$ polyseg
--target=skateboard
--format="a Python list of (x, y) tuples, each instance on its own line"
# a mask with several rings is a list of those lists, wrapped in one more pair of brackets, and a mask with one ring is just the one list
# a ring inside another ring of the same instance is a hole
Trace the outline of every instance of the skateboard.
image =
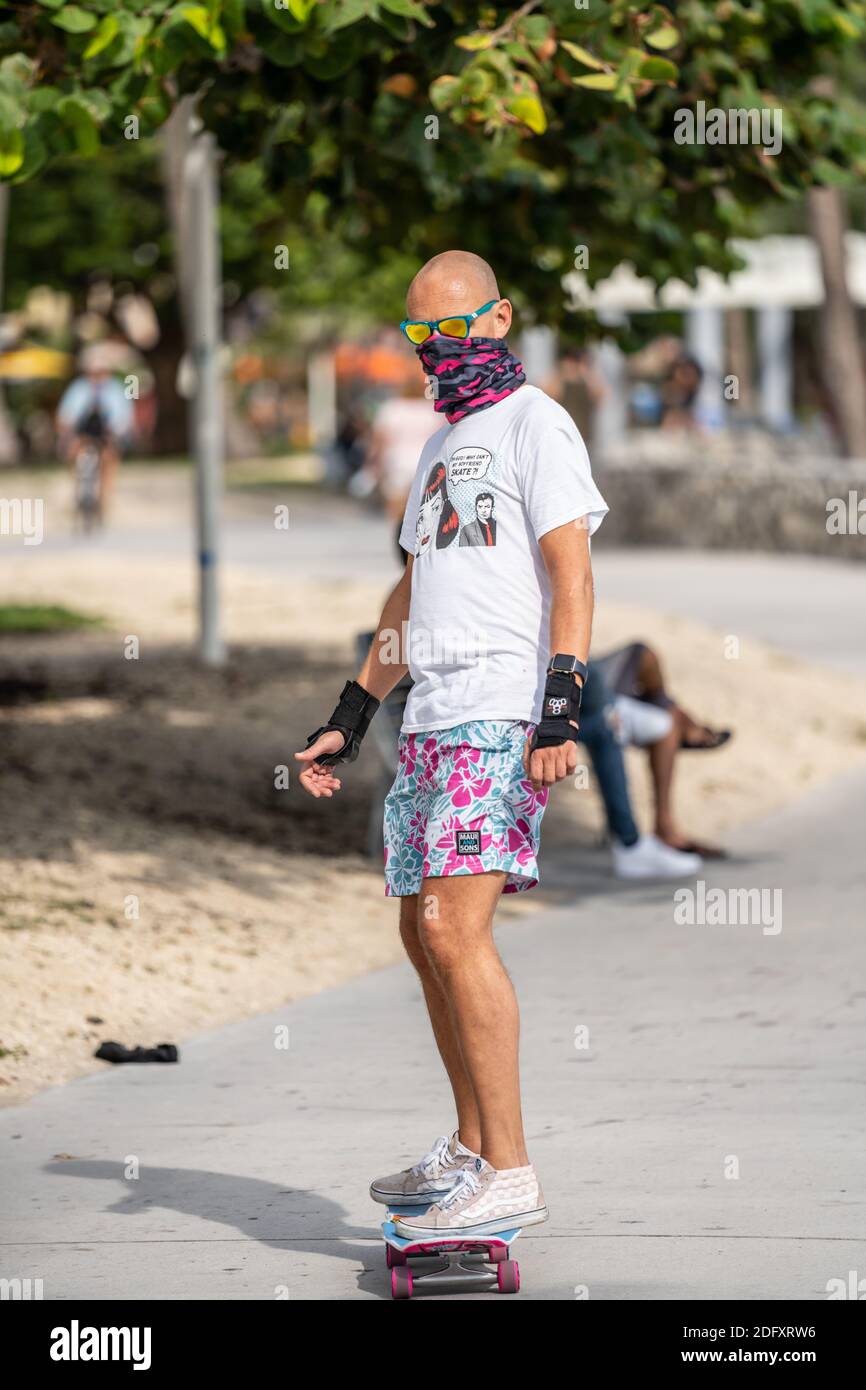
[(517, 1293), (520, 1286), (519, 1265), (511, 1256), (511, 1246), (521, 1233), (521, 1227), (486, 1236), (467, 1237), (459, 1235), (417, 1240), (402, 1237), (396, 1232), (393, 1217), (422, 1214), (426, 1207), (404, 1207), (390, 1209), (382, 1226), (385, 1243), (386, 1266), (390, 1269), (392, 1298), (409, 1299), (419, 1284), (441, 1286), (444, 1293), (446, 1285), (497, 1288), (500, 1293)]

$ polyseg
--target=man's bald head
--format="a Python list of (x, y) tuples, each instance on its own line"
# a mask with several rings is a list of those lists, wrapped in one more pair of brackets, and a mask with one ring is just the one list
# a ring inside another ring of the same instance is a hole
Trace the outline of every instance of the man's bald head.
[(452, 250), (438, 254), (426, 263), (412, 280), (407, 295), (407, 316), (412, 319), (436, 321), (447, 316), (472, 313), (491, 300), (497, 301), (493, 308), (472, 323), (470, 336), (505, 337), (510, 326), (512, 313), (509, 301), (500, 299), (496, 278), (491, 266), (479, 256), (462, 250)]

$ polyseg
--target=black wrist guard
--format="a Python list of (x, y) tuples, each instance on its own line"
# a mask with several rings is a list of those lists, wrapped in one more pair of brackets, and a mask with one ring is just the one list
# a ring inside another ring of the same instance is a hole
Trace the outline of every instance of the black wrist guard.
[(579, 732), (569, 721), (578, 720), (582, 691), (575, 681), (573, 675), (557, 671), (548, 671), (542, 707), (542, 716), (531, 741), (531, 749), (559, 746), (569, 740), (577, 742)]
[(333, 730), (341, 733), (346, 740), (342, 749), (336, 752), (319, 756), (315, 761), (324, 766), (333, 766), (341, 762), (352, 762), (357, 758), (363, 738), (375, 713), (381, 703), (355, 681), (347, 681), (341, 693), (339, 701), (329, 721), (308, 737), (307, 742), (308, 749), (323, 733)]

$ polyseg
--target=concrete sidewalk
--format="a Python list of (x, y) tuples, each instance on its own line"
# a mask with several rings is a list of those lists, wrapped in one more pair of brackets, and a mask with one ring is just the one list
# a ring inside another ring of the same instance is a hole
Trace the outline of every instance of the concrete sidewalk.
[[(520, 1299), (569, 1300), (585, 1287), (591, 1299), (824, 1299), (829, 1279), (866, 1278), (863, 1057), (866, 945), (863, 929), (862, 853), (866, 776), (860, 772), (739, 836), (739, 857), (704, 874), (708, 887), (782, 889), (782, 931), (772, 935), (759, 925), (685, 926), (673, 922), (673, 887), (639, 887), (594, 895), (499, 932), (500, 945), (521, 997), (527, 1131), (553, 1216), (548, 1225), (528, 1231), (516, 1247), (524, 1281)], [(417, 1159), (452, 1117), (410, 970), (400, 966), (184, 1045), (180, 1066), (118, 1067), (47, 1093), (25, 1106), (0, 1112), (2, 1167), (0, 1278), (42, 1278), (45, 1298), (270, 1299), (283, 1287), (292, 1299), (388, 1298), (377, 1209), (366, 1195), (370, 1178)], [(290, 1028), (290, 1049), (275, 1047), (276, 1029)], [(589, 1050), (574, 1048), (578, 1027), (589, 1028)], [(137, 1161), (141, 1177), (129, 1181), (123, 1171)]]
[[(684, 616), (730, 634), (765, 641), (805, 659), (860, 673), (866, 670), (866, 605), (863, 601), (863, 566), (849, 561), (799, 554), (609, 546), (603, 526), (592, 550), (599, 612), (606, 603), (621, 603)], [(315, 490), (286, 492), (276, 488), (258, 493), (227, 491), (221, 537), (225, 563), (285, 575), (286, 581), (375, 579), (382, 583), (383, 592), (395, 582), (399, 571), (391, 526), (382, 514), (344, 496)], [(113, 556), (160, 559), (191, 556), (193, 545), (191, 476), (186, 470), (125, 465), (118, 479), (119, 514), (105, 530), (85, 537), (70, 533), (54, 508), (40, 555), (86, 555), (95, 559)], [(273, 525), (273, 503), (291, 495), (291, 541)]]

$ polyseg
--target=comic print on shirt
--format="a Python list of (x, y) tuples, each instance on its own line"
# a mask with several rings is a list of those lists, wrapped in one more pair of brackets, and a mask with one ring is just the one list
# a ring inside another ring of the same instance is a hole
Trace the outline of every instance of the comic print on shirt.
[(465, 446), (455, 450), (447, 461), (439, 460), (432, 465), (421, 494), (416, 529), (415, 556), (425, 555), (431, 548), (444, 549), (457, 540), (460, 547), (493, 547), (496, 543), (497, 524), (495, 491), (493, 484), (498, 469), (496, 456), (488, 448)]
[(539, 720), (549, 654), (550, 584), (539, 543), (549, 531), (582, 519), (590, 536), (608, 509), (593, 482), (587, 450), (570, 416), (540, 390), (526, 383), (504, 399), (436, 432), (423, 448), (398, 537), (402, 549), (416, 557), (412, 566), (407, 656), (413, 684), (407, 699), (402, 728), (405, 733), (449, 728), (470, 720)]

